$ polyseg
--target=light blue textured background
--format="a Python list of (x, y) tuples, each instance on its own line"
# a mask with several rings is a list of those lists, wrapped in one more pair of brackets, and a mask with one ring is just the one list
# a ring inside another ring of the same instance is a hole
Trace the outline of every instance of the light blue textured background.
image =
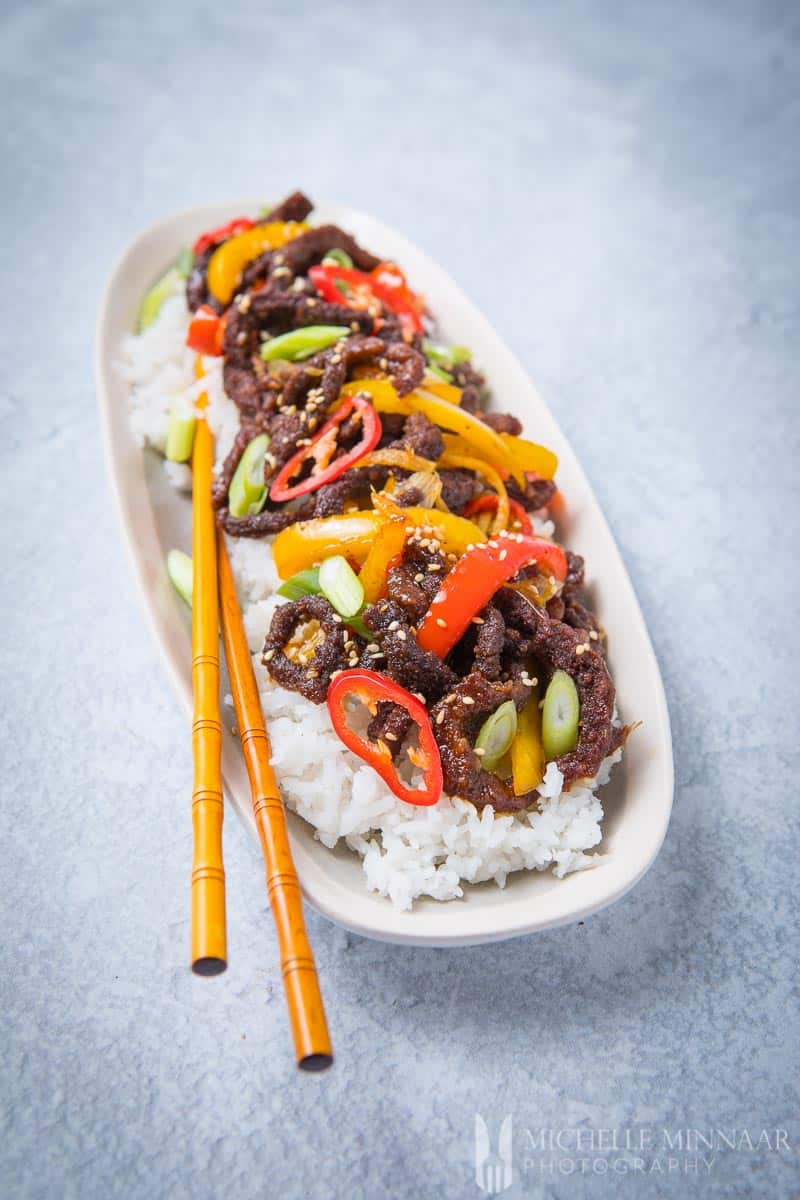
[[(800, 195), (798, 7), (790, 3), (526, 4), (73, 3), (33, 0), (4, 6), (1, 29), (4, 354), (0, 358), (3, 502), (2, 671), (2, 1105), (0, 1194), (17, 1197), (473, 1197), (473, 1115), (514, 1116), (518, 1128), (787, 1128), (798, 1143), (796, 994), (798, 689), (797, 614)], [(675, 735), (677, 790), (674, 816), (660, 859), (632, 895), (586, 924), (494, 947), (426, 952), (365, 942), (309, 917), (339, 1059), (324, 1077), (299, 1077), (292, 1060), (258, 853), (234, 818), (226, 823), (231, 969), (216, 981), (196, 980), (187, 972), (190, 738), (133, 595), (102, 461), (91, 373), (94, 311), (114, 256), (148, 222), (187, 204), (260, 191), (272, 198), (295, 186), (371, 210), (430, 250), (480, 304), (525, 362), (574, 443), (614, 528), (641, 599), (665, 676)], [(788, 1196), (798, 1189), (797, 1153), (719, 1153), (709, 1176), (565, 1176), (522, 1163), (527, 1147), (518, 1133), (515, 1196)]]

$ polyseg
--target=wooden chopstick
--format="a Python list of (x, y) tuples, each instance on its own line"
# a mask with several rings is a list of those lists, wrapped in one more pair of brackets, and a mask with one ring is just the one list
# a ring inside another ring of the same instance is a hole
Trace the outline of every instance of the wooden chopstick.
[(218, 559), (221, 619), (225, 651), (241, 742), (251, 786), (252, 806), (265, 861), (267, 889), (278, 935), (282, 971), (298, 1066), (305, 1070), (321, 1070), (331, 1065), (333, 1056), (315, 963), (305, 927), (301, 892), (289, 845), (285, 814), (277, 782), (270, 761), (270, 746), (223, 533), (218, 531)]
[[(214, 449), (213, 436), (205, 418), (197, 420), (192, 459), (193, 508), (192, 678), (194, 703), (192, 733), (194, 776), (192, 801), (193, 853), (191, 879), (191, 966), (198, 975), (216, 975), (227, 967), (225, 881), (222, 852), (223, 801), (221, 770), (221, 725), (219, 707), (219, 623), (215, 523), (211, 494)], [(201, 359), (196, 359), (195, 373), (198, 379), (204, 375)], [(198, 409), (205, 409), (208, 397), (204, 392), (197, 402)]]

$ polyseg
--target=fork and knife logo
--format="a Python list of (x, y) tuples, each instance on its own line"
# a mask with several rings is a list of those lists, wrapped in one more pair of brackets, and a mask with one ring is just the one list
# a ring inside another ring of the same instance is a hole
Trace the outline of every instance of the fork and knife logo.
[(481, 1114), (475, 1113), (475, 1177), (478, 1187), (489, 1195), (496, 1195), (512, 1186), (513, 1178), (513, 1125), (511, 1115), (507, 1115), (501, 1123), (498, 1136), (496, 1154), (492, 1149), (491, 1139), (488, 1127)]

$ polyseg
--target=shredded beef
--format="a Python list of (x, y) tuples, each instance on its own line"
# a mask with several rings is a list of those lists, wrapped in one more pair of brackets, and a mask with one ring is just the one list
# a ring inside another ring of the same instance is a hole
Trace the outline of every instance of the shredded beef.
[[(332, 674), (346, 667), (349, 659), (348, 644), (354, 645), (353, 635), (349, 634), (330, 603), (323, 596), (307, 596), (277, 607), (263, 646), (262, 660), (272, 678), (285, 687), (298, 692), (313, 702), (319, 704), (325, 701)], [(324, 637), (306, 664), (294, 661), (285, 654), (285, 647), (302, 626), (313, 621), (318, 622)]]
[(233, 517), (226, 506), (219, 509), (217, 515), (217, 521), (226, 532), (233, 536), (240, 537), (258, 538), (277, 533), (298, 521), (308, 519), (314, 515), (314, 497), (303, 497), (291, 505), (283, 505), (279, 508), (266, 508), (257, 514), (243, 517)]
[(575, 751), (557, 758), (557, 765), (563, 774), (566, 788), (577, 779), (594, 777), (605, 757), (615, 745), (615, 733), (611, 723), (614, 709), (615, 690), (603, 658), (587, 638), (585, 631), (579, 631), (564, 622), (553, 619), (519, 593), (503, 587), (494, 599), (508, 626), (515, 628), (522, 636), (525, 646), (549, 676), (557, 669), (565, 670), (574, 679), (578, 692), (581, 710), (579, 736)]
[(506, 632), (505, 623), (501, 614), (495, 607), (490, 605), (482, 611), (479, 618), (483, 623), (477, 626), (477, 631), (474, 650), (474, 669), (480, 672), (487, 679), (493, 681), (500, 677), (502, 670), (502, 656), (506, 640)]
[(381, 656), (376, 658), (376, 652), (367, 649), (360, 665), (372, 669), (377, 669), (413, 693), (420, 693), (429, 701), (433, 701), (457, 682), (456, 674), (434, 654), (419, 647), (409, 627), (407, 616), (401, 605), (393, 601), (385, 600), (367, 608), (363, 614), (364, 623), (373, 635)]
[(505, 481), (509, 497), (519, 501), (527, 511), (535, 512), (546, 506), (552, 499), (557, 489), (553, 481), (541, 479), (533, 479), (527, 476), (524, 490), (512, 477)]
[(445, 791), (469, 801), (479, 809), (491, 804), (496, 812), (522, 811), (538, 799), (536, 791), (516, 797), (511, 786), (498, 776), (482, 769), (480, 758), (473, 749), (474, 742), (485, 719), (505, 701), (512, 699), (519, 710), (523, 707), (531, 691), (519, 681), (489, 681), (478, 671), (473, 671), (456, 685), (431, 711), (432, 727), (440, 750)]
[(439, 589), (448, 569), (447, 561), (440, 551), (423, 545), (420, 536), (412, 536), (406, 541), (401, 561), (391, 566), (387, 575), (387, 591), (389, 598), (401, 606), (411, 624), (419, 624)]
[(280, 203), (273, 208), (260, 220), (260, 224), (279, 221), (289, 221), (300, 222), (305, 220), (313, 210), (313, 204), (302, 191), (295, 191), (288, 196)]
[(442, 483), (442, 489), (441, 498), (450, 511), (457, 514), (461, 514), (472, 499), (474, 490), (474, 477), (471, 473), (458, 469), (443, 469), (438, 472)]
[(375, 743), (382, 739), (389, 747), (392, 758), (396, 758), (402, 748), (404, 739), (413, 723), (413, 719), (403, 707), (390, 701), (377, 701), (377, 714), (370, 720), (366, 731), (368, 740)]
[(483, 422), (497, 432), (510, 434), (518, 437), (522, 432), (523, 425), (516, 417), (509, 413), (481, 412), (477, 414)]
[(405, 419), (402, 435), (396, 444), (398, 448), (406, 449), (420, 457), (435, 461), (444, 453), (444, 443), (440, 430), (422, 412), (414, 412)]
[(367, 502), (371, 488), (378, 490), (384, 488), (389, 472), (387, 468), (374, 466), (365, 468), (358, 467), (350, 469), (334, 482), (321, 486), (314, 494), (316, 503), (315, 516), (325, 517), (341, 513), (349, 502), (356, 501), (361, 506)]

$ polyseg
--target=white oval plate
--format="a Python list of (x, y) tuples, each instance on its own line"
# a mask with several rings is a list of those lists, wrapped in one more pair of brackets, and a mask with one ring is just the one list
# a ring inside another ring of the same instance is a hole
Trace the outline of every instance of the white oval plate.
[[(573, 451), (524, 370), (478, 310), (438, 266), (403, 236), (355, 209), (321, 206), (315, 210), (314, 221), (339, 223), (372, 250), (399, 262), (430, 304), (448, 337), (472, 347), (475, 359), (487, 375), (499, 407), (516, 411), (530, 437), (555, 449), (560, 459), (558, 481), (567, 499), (569, 519), (558, 531), (570, 547), (586, 556), (594, 604), (608, 632), (610, 667), (617, 687), (620, 712), (625, 721), (641, 721), (609, 783), (600, 793), (605, 813), (604, 835), (595, 867), (558, 880), (549, 872), (522, 871), (511, 874), (503, 891), (491, 883), (465, 887), (464, 899), (446, 902), (418, 899), (412, 912), (397, 912), (389, 901), (367, 891), (359, 857), (343, 847), (332, 853), (315, 840), (313, 828), (289, 813), (291, 843), (303, 891), (314, 908), (350, 930), (386, 941), (437, 946), (495, 941), (581, 919), (618, 899), (639, 880), (656, 857), (666, 831), (673, 795), (673, 769), (669, 718), (659, 669), (632, 585), (608, 526)], [(256, 212), (261, 202), (251, 200), (197, 207), (157, 222), (131, 243), (114, 269), (99, 312), (96, 349), (96, 378), (108, 461), (126, 541), (144, 604), (171, 677), (187, 709), (191, 712), (190, 625), (187, 610), (169, 585), (164, 564), (166, 550), (174, 545), (190, 550), (191, 503), (170, 487), (158, 457), (137, 447), (129, 423), (127, 385), (115, 369), (123, 336), (133, 328), (141, 295), (174, 259), (180, 247), (239, 212)], [(237, 739), (225, 731), (223, 769), (227, 797), (255, 838), (247, 779)]]

